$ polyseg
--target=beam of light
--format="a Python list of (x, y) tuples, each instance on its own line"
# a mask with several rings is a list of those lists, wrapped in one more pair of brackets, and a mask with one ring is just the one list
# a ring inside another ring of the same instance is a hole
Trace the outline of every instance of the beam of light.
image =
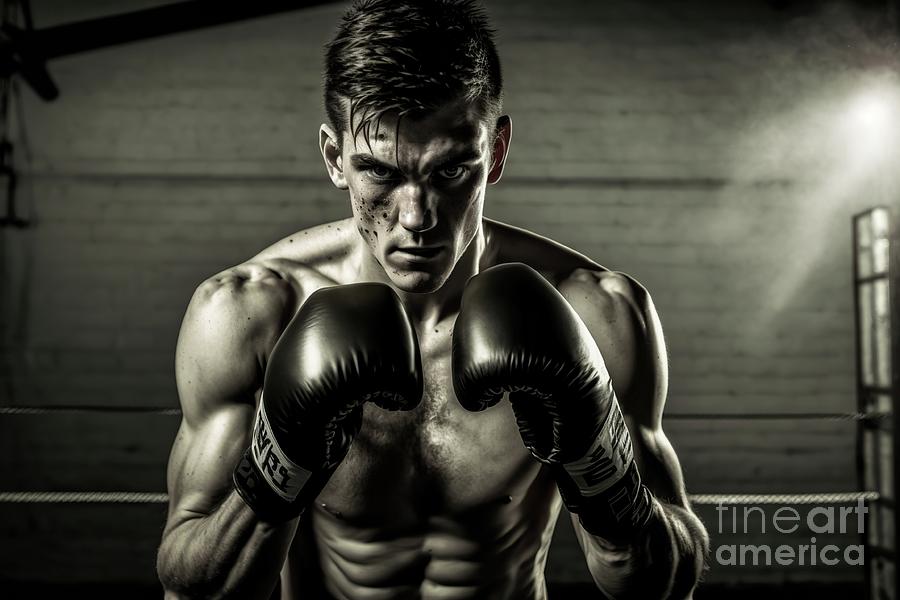
[(792, 258), (772, 282), (769, 320), (775, 319), (793, 303), (798, 293), (810, 282), (817, 278), (817, 272), (824, 267), (821, 259), (835, 241), (832, 237), (836, 222), (845, 219), (849, 224), (848, 207), (862, 203), (868, 206), (883, 203), (893, 194), (888, 168), (892, 157), (896, 157), (898, 142), (897, 130), (900, 123), (900, 88), (894, 78), (863, 78), (847, 93), (836, 94), (828, 103), (828, 111), (835, 121), (828, 130), (798, 132), (809, 146), (827, 157), (821, 164), (822, 169), (800, 174), (805, 184), (796, 188), (797, 202), (801, 209), (791, 227), (795, 244)]
[[(757, 224), (771, 232), (770, 244), (749, 257), (758, 261), (761, 254), (774, 268), (765, 283), (763, 297), (746, 321), (744, 333), (750, 341), (761, 331), (791, 331), (798, 312), (817, 304), (809, 296), (811, 290), (822, 289), (822, 270), (834, 267), (842, 252), (849, 252), (849, 215), (863, 207), (897, 202), (900, 195), (900, 80), (895, 74), (867, 72), (839, 76), (816, 89), (797, 94), (793, 102), (754, 121), (734, 147), (736, 162), (732, 176), (736, 183), (781, 178), (793, 184), (768, 192), (766, 199), (756, 198), (756, 190), (736, 188), (725, 193), (749, 202), (774, 201), (781, 218), (776, 223), (759, 214)], [(731, 230), (736, 240), (749, 225), (742, 220), (757, 214), (744, 209), (728, 217), (726, 209), (714, 225), (721, 225)], [(847, 238), (840, 234), (842, 226)]]

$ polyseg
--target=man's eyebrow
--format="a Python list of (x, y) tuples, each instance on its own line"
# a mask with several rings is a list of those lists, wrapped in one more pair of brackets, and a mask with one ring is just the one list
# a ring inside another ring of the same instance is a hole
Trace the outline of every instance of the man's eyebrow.
[[(482, 155), (476, 148), (467, 148), (455, 153), (451, 153), (435, 161), (435, 168), (439, 169), (449, 165), (453, 165), (473, 160), (478, 158)], [(394, 164), (384, 162), (367, 153), (358, 153), (350, 156), (350, 162), (356, 169), (371, 167), (380, 167), (396, 171), (398, 167)]]
[(360, 153), (351, 155), (350, 160), (355, 168), (372, 167), (382, 167), (388, 169), (395, 170), (397, 169), (396, 165), (391, 164), (380, 161), (370, 154), (364, 154)]
[(467, 162), (478, 158), (482, 155), (476, 148), (466, 148), (455, 154), (449, 154), (438, 161), (435, 161), (438, 169), (444, 166)]

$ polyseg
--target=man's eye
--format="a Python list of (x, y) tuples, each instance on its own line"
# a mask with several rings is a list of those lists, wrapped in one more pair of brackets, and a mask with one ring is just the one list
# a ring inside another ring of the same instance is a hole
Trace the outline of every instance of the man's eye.
[(394, 171), (386, 167), (378, 165), (372, 165), (364, 169), (372, 179), (381, 180), (388, 180), (394, 178)]
[(442, 178), (451, 180), (460, 178), (464, 175), (466, 171), (465, 167), (461, 166), (455, 166), (443, 168), (438, 172)]

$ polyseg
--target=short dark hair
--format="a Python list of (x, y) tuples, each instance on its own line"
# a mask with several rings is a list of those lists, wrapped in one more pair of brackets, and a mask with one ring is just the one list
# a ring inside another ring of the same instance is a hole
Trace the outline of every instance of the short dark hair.
[[(485, 12), (474, 0), (357, 0), (346, 13), (333, 40), (327, 45), (324, 80), (325, 107), (329, 120), (339, 134), (350, 129), (354, 139), (362, 130), (368, 142), (371, 125), (377, 127), (386, 113), (418, 118), (452, 100), (461, 100), (477, 103), (493, 125), (502, 110), (502, 79), (499, 59)], [(345, 118), (343, 97), (350, 101), (349, 124)]]

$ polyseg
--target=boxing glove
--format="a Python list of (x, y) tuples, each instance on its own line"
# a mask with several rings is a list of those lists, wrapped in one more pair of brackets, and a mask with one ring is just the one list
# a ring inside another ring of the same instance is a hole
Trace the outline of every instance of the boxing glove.
[(415, 331), (397, 294), (388, 286), (378, 283), (361, 283), (320, 289), (310, 295), (279, 338), (269, 358), (250, 443), (234, 471), (233, 481), (237, 492), (261, 519), (274, 522), (283, 521), (299, 516), (316, 497), (346, 454), (362, 423), (363, 404), (369, 400), (386, 410), (410, 410), (419, 404), (423, 390), (421, 362)]
[(537, 272), (521, 263), (495, 266), (470, 279), (465, 289), (452, 340), (452, 381), (459, 403), (472, 412), (492, 407), (507, 391), (524, 444), (536, 459), (550, 466), (568, 510), (578, 515), (587, 532), (615, 541), (629, 541), (649, 520), (653, 501), (636, 468), (630, 437), (612, 387), (611, 379), (596, 343), (584, 323), (558, 291)]

